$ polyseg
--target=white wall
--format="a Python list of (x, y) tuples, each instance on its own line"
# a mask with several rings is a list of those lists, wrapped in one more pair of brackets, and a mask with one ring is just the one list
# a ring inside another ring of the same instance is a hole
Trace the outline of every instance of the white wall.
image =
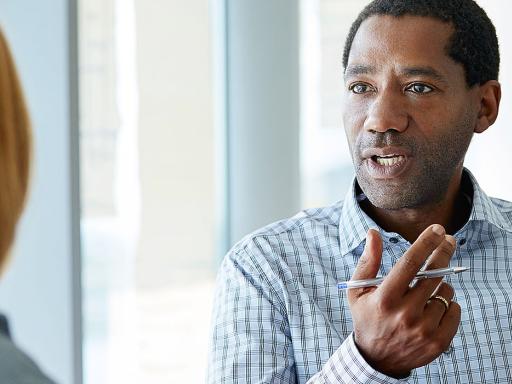
[(510, 19), (512, 12), (512, 2), (500, 0), (479, 0), (478, 3), (485, 9), (496, 28), (500, 46), (501, 63), (500, 80), (502, 87), (502, 98), (499, 116), (495, 124), (482, 134), (475, 135), (466, 159), (466, 165), (476, 176), (480, 184), (488, 194), (512, 201), (512, 181), (510, 167), (510, 155), (512, 147), (512, 30)]
[(139, 108), (138, 137), (140, 196), (140, 234), (136, 262), (137, 330), (140, 379), (137, 383), (203, 383), (206, 370), (208, 338), (214, 275), (215, 231), (215, 188), (217, 181), (215, 175), (215, 136), (213, 119), (212, 40), (210, 29), (209, 0), (135, 0), (137, 39), (137, 73)]
[(139, 286), (143, 288), (164, 286), (183, 276), (183, 269), (210, 274), (213, 265), (215, 181), (211, 36), (210, 32), (209, 5), (207, 0), (184, 1), (180, 0), (135, 0), (137, 34), (137, 60), (139, 92), (139, 159), (141, 198), (141, 224), (137, 271)]

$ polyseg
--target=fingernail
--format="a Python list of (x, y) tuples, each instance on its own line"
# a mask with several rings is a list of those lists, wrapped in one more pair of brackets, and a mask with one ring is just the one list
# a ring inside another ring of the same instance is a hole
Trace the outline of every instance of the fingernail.
[(456, 242), (454, 237), (450, 235), (445, 235), (446, 240), (453, 246), (455, 246)]
[(436, 224), (432, 226), (432, 231), (438, 235), (442, 235), (446, 232), (444, 232), (444, 228), (440, 225)]

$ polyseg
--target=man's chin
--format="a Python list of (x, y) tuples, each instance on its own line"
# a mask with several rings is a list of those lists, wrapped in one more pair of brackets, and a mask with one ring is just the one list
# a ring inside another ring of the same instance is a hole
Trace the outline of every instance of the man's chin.
[(410, 209), (415, 208), (415, 206), (406, 202), (393, 200), (393, 201), (381, 199), (379, 200), (374, 200), (368, 199), (371, 205), (377, 208), (385, 210), (393, 210)]
[(408, 188), (404, 186), (400, 188), (366, 188), (366, 192), (364, 192), (368, 200), (374, 207), (387, 210), (416, 209), (434, 204), (440, 200), (432, 190), (429, 195), (425, 189), (415, 187), (413, 188)]
[(406, 183), (395, 183), (388, 181), (381, 182), (377, 181), (369, 183), (365, 180), (359, 184), (362, 190), (370, 203), (375, 207), (388, 210), (394, 210), (416, 208), (425, 204), (430, 199), (426, 196), (424, 196), (425, 190), (413, 185), (409, 185)]

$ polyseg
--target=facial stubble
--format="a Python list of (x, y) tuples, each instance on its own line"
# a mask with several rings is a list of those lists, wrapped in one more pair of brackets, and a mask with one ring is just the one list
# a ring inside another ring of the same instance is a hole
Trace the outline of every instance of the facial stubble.
[[(438, 136), (435, 140), (418, 142), (394, 130), (390, 130), (383, 133), (369, 133), (356, 143), (354, 157), (359, 159), (356, 165), (356, 176), (359, 185), (372, 205), (379, 208), (393, 210), (408, 208), (416, 208), (436, 204), (442, 201), (445, 197), (452, 179), (461, 168), (468, 148), (473, 135), (470, 119), (466, 116), (450, 129), (445, 129), (446, 134)], [(363, 164), (360, 154), (364, 148), (371, 147), (388, 146), (406, 146), (413, 154), (414, 166), (406, 176), (397, 180), (375, 180), (371, 178)]]

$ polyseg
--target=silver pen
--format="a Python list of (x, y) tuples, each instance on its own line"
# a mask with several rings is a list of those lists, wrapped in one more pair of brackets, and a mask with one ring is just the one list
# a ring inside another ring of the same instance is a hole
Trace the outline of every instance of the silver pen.
[[(470, 269), (469, 267), (448, 267), (436, 269), (419, 271), (413, 280), (417, 280), (433, 278), (441, 277), (449, 275), (456, 274), (466, 271)], [(342, 289), (361, 288), (367, 287), (376, 286), (382, 283), (385, 277), (378, 277), (371, 279), (355, 280), (351, 280), (338, 283), (338, 289)]]

